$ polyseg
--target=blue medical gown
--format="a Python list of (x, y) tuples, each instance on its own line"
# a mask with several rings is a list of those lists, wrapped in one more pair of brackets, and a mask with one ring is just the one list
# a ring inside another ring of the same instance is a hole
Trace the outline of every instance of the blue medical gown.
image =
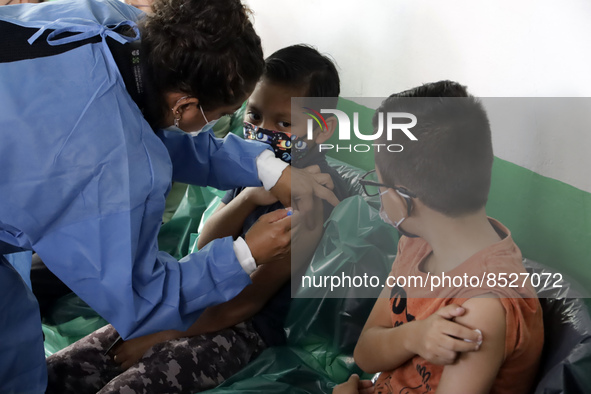
[[(68, 42), (100, 34), (102, 42), (83, 45), (61, 54), (0, 64), (0, 392), (37, 393), (45, 390), (46, 372), (38, 307), (32, 294), (16, 271), (1, 255), (19, 250), (35, 250), (51, 270), (96, 311), (113, 325), (125, 339), (165, 329), (187, 329), (204, 308), (232, 298), (251, 281), (234, 255), (231, 237), (214, 241), (201, 251), (179, 261), (158, 250), (157, 237), (173, 171), (171, 156), (174, 160), (174, 178), (186, 182), (225, 189), (248, 185), (260, 186), (254, 159), (266, 148), (261, 144), (248, 143), (232, 135), (224, 140), (215, 139), (209, 132), (195, 136), (173, 131), (161, 131), (156, 135), (126, 91), (123, 81), (105, 42), (106, 35), (117, 38), (115, 33), (101, 26), (136, 19), (141, 15), (135, 9), (117, 1), (63, 0), (44, 4), (0, 7), (0, 19), (23, 26), (40, 28), (52, 21), (51, 28), (69, 30)], [(56, 35), (54, 44), (62, 43)]]
[(9, 254), (5, 255), (6, 260), (10, 263), (21, 276), (29, 288), (32, 288), (30, 273), (32, 265), (32, 251), (21, 251), (23, 252)]

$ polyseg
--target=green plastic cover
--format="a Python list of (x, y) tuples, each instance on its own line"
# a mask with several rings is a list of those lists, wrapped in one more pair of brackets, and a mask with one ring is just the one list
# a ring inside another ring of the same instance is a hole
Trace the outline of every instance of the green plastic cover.
[[(241, 393), (260, 392), (276, 393), (280, 392), (301, 393), (331, 393), (335, 383), (345, 381), (351, 373), (362, 373), (354, 364), (352, 354), (362, 328), (375, 302), (374, 298), (331, 298), (330, 288), (300, 288), (292, 301), (285, 328), (288, 340), (288, 346), (267, 349), (251, 364), (210, 393), (237, 392)], [(397, 233), (392, 227), (382, 222), (376, 209), (372, 207), (360, 196), (353, 196), (343, 201), (335, 209), (325, 224), (324, 234), (305, 275), (323, 276), (343, 273), (350, 276), (366, 274), (387, 277), (397, 249)], [(367, 261), (373, 262), (368, 266)]]
[(186, 190), (185, 196), (181, 201), (175, 213), (169, 221), (162, 225), (158, 238), (159, 242), (159, 249), (166, 252), (179, 259), (185, 256), (189, 253), (189, 246), (191, 238), (191, 234), (197, 232), (200, 224), (202, 215), (211, 201), (217, 197), (221, 192), (213, 188), (206, 188), (189, 185)]
[(72, 293), (58, 299), (49, 314), (49, 318), (44, 319), (42, 326), (45, 339), (44, 343), (45, 351), (45, 356), (47, 357), (82, 338), (92, 332), (106, 325), (107, 321), (102, 318), (98, 314), (76, 295)]

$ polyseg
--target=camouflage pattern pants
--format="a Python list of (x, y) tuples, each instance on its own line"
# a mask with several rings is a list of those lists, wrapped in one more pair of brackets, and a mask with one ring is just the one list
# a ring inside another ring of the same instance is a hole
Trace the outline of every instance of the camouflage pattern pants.
[(55, 394), (116, 393), (120, 394), (163, 393), (193, 393), (213, 388), (240, 370), (265, 348), (265, 344), (249, 321), (214, 333), (164, 342), (153, 346), (135, 365), (124, 371), (114, 362), (112, 354), (103, 355), (119, 335), (110, 324), (104, 327), (49, 357), (47, 361), (49, 378), (47, 394)]

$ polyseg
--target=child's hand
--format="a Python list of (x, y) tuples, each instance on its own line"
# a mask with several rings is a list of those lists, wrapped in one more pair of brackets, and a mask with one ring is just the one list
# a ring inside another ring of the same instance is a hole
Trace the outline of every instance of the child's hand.
[(242, 193), (246, 193), (246, 195), (249, 201), (258, 206), (265, 206), (273, 204), (278, 201), (278, 198), (274, 196), (271, 192), (264, 189), (264, 187), (248, 187), (243, 190)]
[(114, 353), (114, 361), (120, 364), (122, 369), (126, 370), (139, 361), (148, 350), (153, 346), (158, 343), (165, 341), (170, 338), (166, 335), (169, 332), (160, 332), (124, 341), (111, 352)]
[(364, 380), (360, 381), (358, 374), (353, 374), (348, 380), (347, 382), (338, 385), (334, 387), (332, 394), (370, 394), (374, 393), (374, 388), (373, 383), (369, 380)]
[(456, 304), (452, 304), (440, 309), (425, 320), (416, 321), (416, 333), (410, 346), (412, 351), (431, 363), (436, 364), (446, 365), (454, 363), (458, 353), (462, 352), (477, 351), (482, 343), (482, 336), (480, 332), (473, 330), (451, 320), (464, 314), (465, 309)]

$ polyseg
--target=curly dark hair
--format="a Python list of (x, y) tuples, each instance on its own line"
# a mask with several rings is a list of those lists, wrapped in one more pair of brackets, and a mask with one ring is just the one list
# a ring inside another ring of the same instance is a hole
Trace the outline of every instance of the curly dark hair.
[(234, 104), (253, 90), (264, 69), (264, 61), (260, 38), (256, 33), (249, 18), (251, 11), (238, 0), (156, 0), (153, 5), (154, 13), (145, 17), (140, 26), (142, 37), (142, 46), (147, 57), (147, 69), (162, 101), (159, 106), (162, 113), (153, 115), (161, 118), (166, 109), (163, 101), (165, 92), (182, 92), (198, 98), (204, 109), (211, 109), (221, 106)]

